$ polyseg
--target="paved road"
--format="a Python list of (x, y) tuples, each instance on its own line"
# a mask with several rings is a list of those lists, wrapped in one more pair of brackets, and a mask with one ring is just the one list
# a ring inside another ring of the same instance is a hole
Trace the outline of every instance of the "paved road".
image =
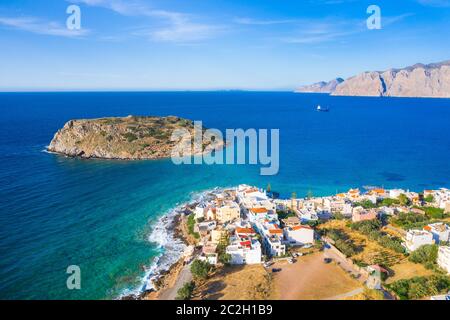
[(187, 282), (193, 281), (192, 280), (192, 275), (190, 269), (191, 264), (188, 264), (183, 267), (178, 276), (177, 280), (174, 285), (173, 287), (168, 288), (162, 292), (159, 296), (160, 301), (161, 300), (175, 300), (178, 290)]

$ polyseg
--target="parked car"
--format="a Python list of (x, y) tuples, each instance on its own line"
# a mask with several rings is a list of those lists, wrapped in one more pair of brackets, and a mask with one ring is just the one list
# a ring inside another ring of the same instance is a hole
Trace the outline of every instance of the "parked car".
[(307, 244), (302, 247), (307, 249), (312, 247), (314, 245), (310, 244)]
[(292, 259), (288, 259), (288, 263), (291, 264), (295, 263), (295, 259), (291, 258)]
[(275, 273), (282, 271), (282, 269), (280, 268), (272, 268), (272, 272)]
[(324, 258), (323, 262), (324, 260), (324, 263), (328, 264), (332, 262), (332, 259), (330, 258)]
[(274, 262), (268, 261), (266, 262), (264, 262), (263, 266), (266, 268), (270, 267), (273, 263)]

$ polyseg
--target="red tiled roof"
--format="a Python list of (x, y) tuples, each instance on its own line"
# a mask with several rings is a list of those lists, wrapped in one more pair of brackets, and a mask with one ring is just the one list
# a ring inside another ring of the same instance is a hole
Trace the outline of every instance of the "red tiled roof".
[(249, 241), (246, 241), (240, 242), (240, 245), (246, 247), (251, 247), (251, 241), (247, 240)]

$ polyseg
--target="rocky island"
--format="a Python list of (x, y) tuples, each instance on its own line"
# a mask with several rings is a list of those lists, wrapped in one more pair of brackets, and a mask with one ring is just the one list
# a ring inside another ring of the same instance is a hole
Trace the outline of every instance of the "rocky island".
[(439, 98), (450, 98), (450, 60), (444, 62), (425, 65), (420, 63), (415, 65), (400, 69), (391, 69), (384, 71), (377, 71), (365, 72), (345, 80), (336, 84), (336, 79), (329, 82), (320, 82), (316, 84), (301, 87), (295, 91), (298, 92), (328, 93), (337, 96), (372, 96), (381, 97), (385, 96), (398, 97), (416, 97)]
[[(173, 116), (164, 117), (146, 116), (129, 116), (122, 117), (75, 120), (68, 121), (55, 135), (47, 149), (49, 151), (72, 157), (112, 159), (134, 160), (167, 158), (171, 156), (171, 151), (178, 141), (171, 141), (172, 132), (177, 129), (184, 129), (190, 132), (193, 137), (194, 123), (190, 120)], [(203, 148), (210, 143), (204, 142)]]

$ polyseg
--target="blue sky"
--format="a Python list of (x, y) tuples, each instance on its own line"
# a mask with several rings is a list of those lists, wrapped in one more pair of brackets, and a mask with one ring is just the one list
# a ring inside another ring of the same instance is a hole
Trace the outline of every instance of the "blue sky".
[[(206, 90), (225, 89), (290, 90), (300, 85), (334, 78), (338, 76), (345, 78), (366, 70), (379, 70), (410, 65), (419, 62), (428, 63), (450, 59), (450, 0), (238, 0), (48, 0), (44, 1), (26, 0), (2, 0), (0, 4), (0, 90)], [(382, 30), (368, 30), (366, 26), (367, 6), (375, 3), (382, 9)], [(81, 7), (81, 31), (66, 29), (67, 8), (72, 3)]]

